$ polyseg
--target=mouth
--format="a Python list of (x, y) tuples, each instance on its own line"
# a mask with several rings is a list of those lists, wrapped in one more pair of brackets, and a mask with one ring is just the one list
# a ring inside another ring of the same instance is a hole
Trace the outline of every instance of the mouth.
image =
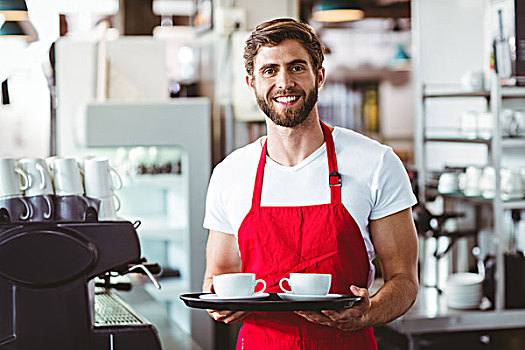
[(279, 95), (271, 98), (271, 99), (279, 104), (286, 106), (289, 106), (295, 104), (299, 100), (301, 96), (299, 95)]

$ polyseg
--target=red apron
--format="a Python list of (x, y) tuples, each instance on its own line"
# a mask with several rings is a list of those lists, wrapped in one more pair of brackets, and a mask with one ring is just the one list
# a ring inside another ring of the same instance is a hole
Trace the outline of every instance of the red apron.
[[(327, 182), (331, 192), (331, 203), (327, 204), (295, 207), (261, 207), (260, 202), (267, 146), (264, 144), (259, 163), (255, 183), (251, 209), (239, 228), (238, 239), (242, 262), (242, 272), (252, 272), (267, 282), (267, 292), (282, 292), (279, 287), (279, 280), (293, 272), (332, 273), (332, 283), (330, 293), (351, 294), (349, 287), (353, 284), (360, 287), (366, 287), (369, 273), (369, 261), (363, 238), (358, 226), (341, 202), (341, 178), (337, 170), (337, 163), (332, 135), (327, 126), (321, 123), (325, 139), (330, 177)], [(372, 328), (346, 332), (336, 328), (313, 323), (291, 312), (256, 312), (244, 320), (237, 343), (237, 349), (377, 349)]]

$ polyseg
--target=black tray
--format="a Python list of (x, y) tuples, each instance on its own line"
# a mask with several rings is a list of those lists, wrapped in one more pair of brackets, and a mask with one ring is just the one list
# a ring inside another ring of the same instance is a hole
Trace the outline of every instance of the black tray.
[(361, 297), (350, 295), (341, 295), (341, 297), (324, 301), (290, 301), (281, 299), (277, 293), (270, 293), (268, 297), (264, 299), (250, 300), (220, 300), (200, 299), (199, 296), (212, 293), (189, 293), (180, 295), (180, 299), (182, 299), (188, 307), (194, 308), (220, 310), (243, 311), (307, 311), (336, 310), (350, 308), (360, 301)]

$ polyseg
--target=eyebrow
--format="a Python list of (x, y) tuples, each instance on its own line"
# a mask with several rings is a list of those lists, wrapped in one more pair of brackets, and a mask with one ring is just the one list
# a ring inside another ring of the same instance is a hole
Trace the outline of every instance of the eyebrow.
[[(288, 66), (290, 66), (298, 64), (303, 64), (307, 65), (308, 63), (308, 62), (302, 59), (295, 59), (285, 64)], [(264, 65), (258, 70), (261, 72), (268, 68), (272, 68), (279, 67), (279, 64), (273, 63), (269, 63)]]

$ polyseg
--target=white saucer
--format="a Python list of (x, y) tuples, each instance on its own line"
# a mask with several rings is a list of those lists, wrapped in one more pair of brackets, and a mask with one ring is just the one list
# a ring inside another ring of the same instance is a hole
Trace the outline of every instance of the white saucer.
[(267, 298), (269, 295), (269, 293), (262, 293), (260, 294), (256, 294), (248, 296), (238, 296), (224, 297), (220, 297), (215, 294), (204, 294), (199, 296), (200, 299), (209, 300), (254, 300)]
[(338, 294), (316, 295), (300, 295), (285, 293), (278, 293), (278, 295), (281, 299), (293, 301), (323, 301), (335, 299), (342, 297), (344, 295)]

